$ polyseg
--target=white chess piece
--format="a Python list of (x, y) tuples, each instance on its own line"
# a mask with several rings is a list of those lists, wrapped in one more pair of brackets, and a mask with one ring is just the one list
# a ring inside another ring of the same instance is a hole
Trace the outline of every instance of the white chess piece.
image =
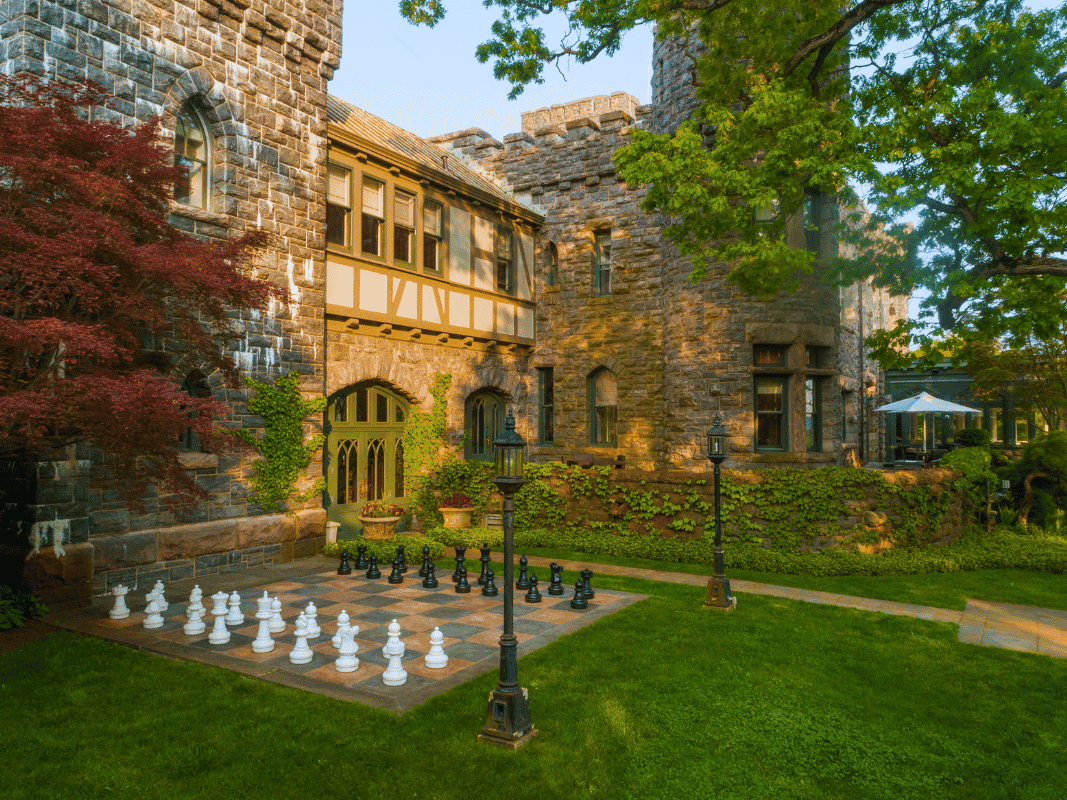
[(225, 617), (225, 621), (228, 626), (234, 626), (244, 624), (244, 616), (241, 610), (241, 597), (235, 590), (229, 597), (228, 604), (229, 610)]
[(281, 613), (282, 605), (280, 599), (276, 597), (272, 599), (271, 608), (271, 616), (268, 624), (269, 630), (273, 633), (283, 633), (287, 628)]
[(198, 585), (195, 585), (190, 595), (187, 611), (187, 615), (194, 611), (198, 611), (202, 618), (205, 614), (205, 608), (202, 602), (202, 591)]
[(306, 617), (302, 612), (297, 620), (295, 633), (296, 639), (296, 645), (289, 655), (290, 663), (299, 664), (305, 664), (310, 662), (313, 656), (313, 652), (308, 646), (307, 639)]
[(183, 627), (184, 633), (191, 636), (202, 634), (206, 629), (206, 625), (201, 619), (201, 612), (195, 609), (190, 609), (188, 622)]
[(389, 664), (383, 675), (383, 683), (388, 686), (400, 686), (407, 682), (407, 673), (402, 666), (402, 657), (405, 651), (405, 644), (399, 640), (401, 629), (395, 618), (388, 627), (389, 638), (383, 650), (383, 655), (389, 658)]
[(214, 621), (214, 625), (208, 639), (210, 644), (224, 644), (230, 641), (231, 635), (226, 626), (225, 617), (225, 606), (222, 614), (216, 613)]
[(430, 636), (431, 647), (429, 652), (425, 657), (425, 665), (429, 668), (435, 669), (444, 668), (448, 662), (448, 657), (443, 650), (443, 643), (444, 637), (439, 628), (436, 626)]
[(216, 617), (225, 616), (227, 613), (227, 601), (228, 597), (227, 593), (223, 591), (220, 591), (210, 597), (214, 601), (214, 606), (211, 613)]
[(270, 635), (269, 625), (270, 615), (270, 607), (271, 601), (265, 592), (263, 598), (257, 598), (258, 610), (255, 616), (259, 621), (259, 626), (256, 637), (252, 644), (252, 652), (261, 653), (271, 652), (276, 645)]
[(341, 632), (341, 644), (339, 650), (339, 657), (335, 663), (336, 670), (339, 672), (353, 672), (358, 668), (359, 660), (354, 656), (358, 649), (358, 644), (353, 640), (358, 629), (347, 627)]
[(340, 649), (342, 638), (342, 631), (349, 627), (349, 622), (350, 618), (344, 609), (337, 618), (337, 631), (331, 641), (335, 648)]
[(313, 602), (310, 601), (304, 612), (307, 618), (308, 628), (308, 639), (313, 639), (318, 638), (321, 634), (321, 629), (317, 622), (317, 609)]
[(146, 608), (146, 616), (143, 623), (143, 627), (147, 629), (153, 629), (162, 627), (164, 623), (161, 613), (160, 601), (154, 590), (145, 597), (148, 604)]
[(113, 608), (109, 613), (110, 619), (124, 619), (130, 616), (130, 609), (126, 606), (125, 597), (129, 588), (121, 584), (112, 589), (112, 593), (115, 597), (115, 604)]
[(156, 594), (158, 598), (160, 607), (159, 609), (160, 613), (167, 611), (169, 607), (169, 603), (165, 600), (165, 590), (163, 580), (157, 580), (154, 586), (153, 590)]

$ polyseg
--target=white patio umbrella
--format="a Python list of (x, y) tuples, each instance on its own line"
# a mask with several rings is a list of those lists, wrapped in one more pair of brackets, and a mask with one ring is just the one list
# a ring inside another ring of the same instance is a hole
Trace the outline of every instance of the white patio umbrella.
[[(913, 397), (891, 403), (874, 410), (889, 413), (925, 413), (929, 412), (976, 413), (982, 413), (980, 409), (975, 409), (935, 397), (925, 391)], [(923, 441), (923, 453), (927, 453), (927, 438), (924, 432)]]

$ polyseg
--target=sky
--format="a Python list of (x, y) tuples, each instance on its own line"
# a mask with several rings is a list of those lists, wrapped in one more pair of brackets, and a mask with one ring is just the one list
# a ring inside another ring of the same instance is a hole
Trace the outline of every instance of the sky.
[(484, 8), (479, 0), (449, 0), (447, 17), (433, 29), (411, 26), (399, 13), (397, 0), (345, 0), (341, 64), (329, 86), (329, 93), (425, 138), (472, 127), (482, 128), (501, 141), (506, 134), (521, 131), (521, 112), (591, 96), (623, 91), (633, 94), (643, 103), (648, 103), (652, 37), (650, 26), (626, 34), (620, 49), (611, 59), (601, 56), (588, 65), (573, 64), (561, 74), (553, 68), (546, 69), (544, 85), (528, 87), (515, 101), (506, 98), (511, 85), (493, 78), (492, 63), (478, 64), (474, 49), (491, 37), (490, 25), (496, 17), (495, 10)]

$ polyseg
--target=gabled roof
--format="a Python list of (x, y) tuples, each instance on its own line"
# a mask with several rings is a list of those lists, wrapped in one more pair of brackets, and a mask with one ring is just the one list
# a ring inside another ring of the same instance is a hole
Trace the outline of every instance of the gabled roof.
[(383, 155), (401, 166), (406, 166), (432, 180), (450, 188), (467, 189), (467, 193), (479, 194), (505, 207), (541, 222), (544, 215), (518, 199), (499, 184), (462, 161), (459, 153), (442, 149), (420, 137), (370, 113), (333, 96), (327, 96), (328, 135), (348, 134), (344, 137), (366, 146), (377, 155)]

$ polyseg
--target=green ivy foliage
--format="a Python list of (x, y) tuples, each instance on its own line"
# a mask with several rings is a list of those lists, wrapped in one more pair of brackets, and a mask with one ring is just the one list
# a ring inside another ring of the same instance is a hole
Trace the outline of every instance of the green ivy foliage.
[[(247, 404), (249, 412), (260, 416), (265, 420), (264, 435), (259, 439), (252, 430), (245, 428), (235, 431), (235, 435), (245, 440), (264, 456), (253, 463), (255, 473), (249, 480), (251, 490), (250, 499), (269, 510), (279, 510), (293, 495), (296, 482), (309, 465), (311, 457), (323, 444), (324, 436), (319, 432), (305, 442), (303, 422), (309, 416), (326, 408), (326, 399), (322, 397), (305, 400), (299, 390), (299, 375), (291, 372), (269, 384), (246, 378), (246, 384), (256, 392)], [(295, 498), (302, 501), (325, 491), (325, 479), (319, 477), (308, 490)]]
[(425, 523), (440, 524), (442, 519), (439, 509), (441, 499), (459, 493), (467, 495), (473, 503), (472, 519), (481, 519), (492, 501), (496, 490), (492, 480), (494, 474), (493, 465), (486, 462), (462, 459), (455, 454), (449, 454), (434, 474), (425, 477), (416, 495), (415, 504), (419, 519)]
[[(961, 478), (955, 482), (954, 487), (965, 492), (976, 508), (984, 507), (987, 492), (990, 486), (996, 487), (998, 480), (991, 468), (991, 452), (988, 446), (978, 445), (976, 446), (959, 448), (944, 455), (940, 461), (940, 466), (954, 469), (961, 473)], [(980, 431), (988, 435), (987, 431)]]
[(42, 603), (39, 598), (6, 585), (0, 585), (0, 630), (6, 630), (14, 627), (23, 628), (27, 620), (41, 616), (48, 612), (48, 607)]
[(452, 375), (437, 373), (429, 389), (434, 402), (429, 413), (413, 407), (409, 410), (408, 420), (403, 434), (405, 485), (417, 498), (420, 487), (426, 481), (428, 468), (435, 463), (444, 440), (446, 428), (447, 393), (452, 381)]

